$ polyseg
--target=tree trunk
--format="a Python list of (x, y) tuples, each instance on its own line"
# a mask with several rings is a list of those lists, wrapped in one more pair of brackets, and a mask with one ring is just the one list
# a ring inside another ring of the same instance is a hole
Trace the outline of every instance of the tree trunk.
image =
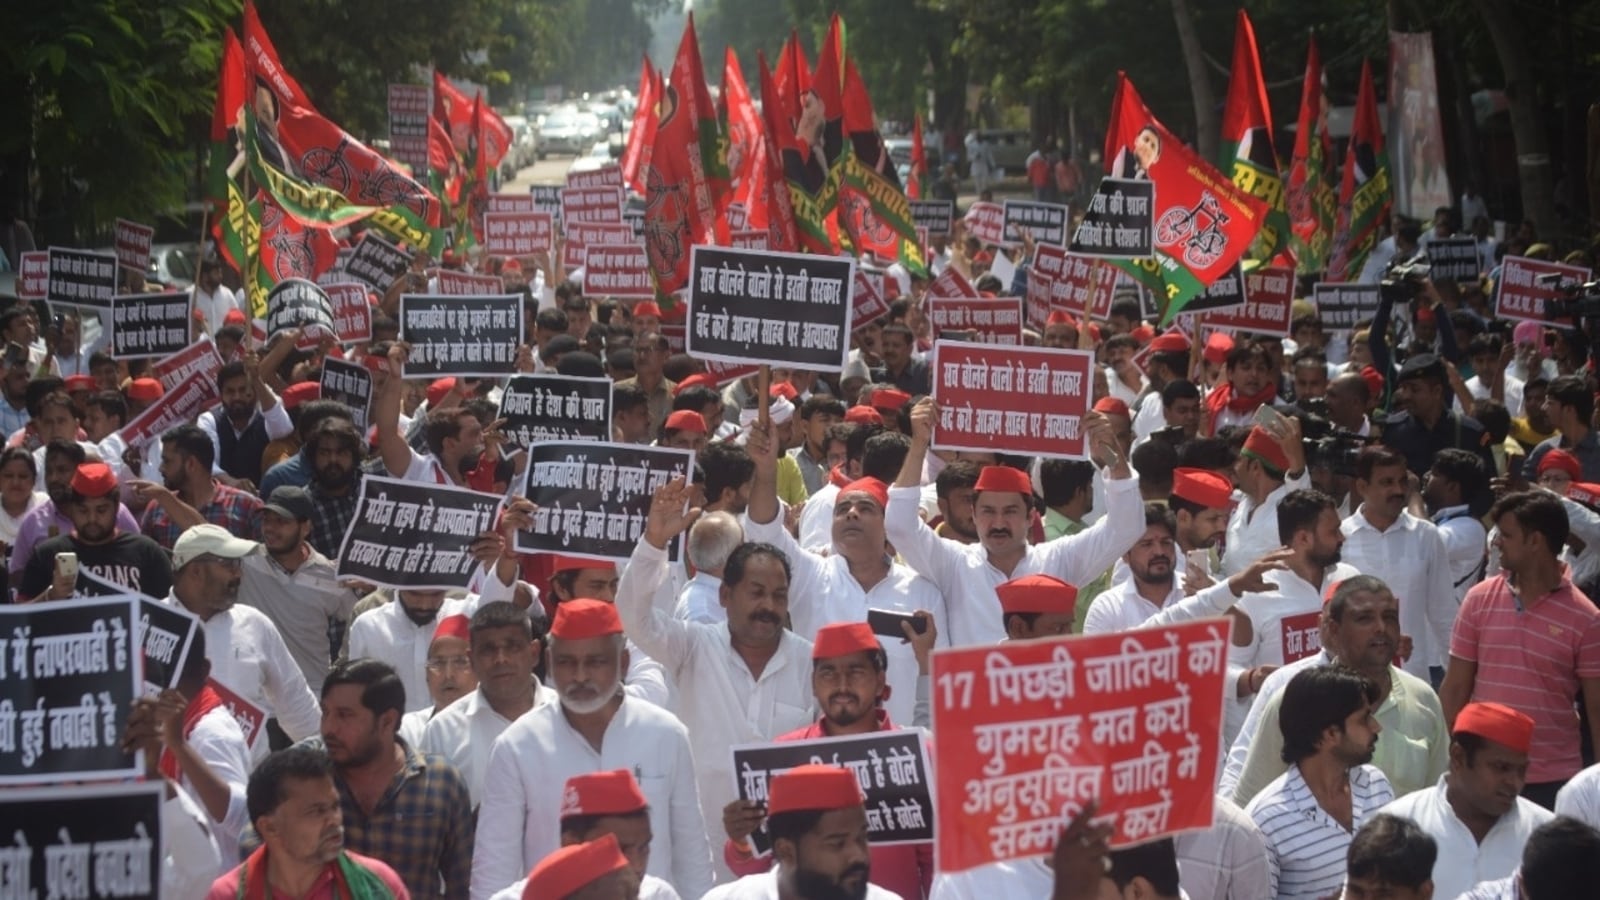
[(1187, 0), (1171, 0), (1177, 29), (1187, 69), (1195, 111), (1196, 137), (1197, 150), (1203, 159), (1213, 160), (1217, 158), (1220, 126), (1204, 53)]
[(1534, 222), (1542, 239), (1553, 237), (1562, 228), (1555, 211), (1549, 142), (1543, 127), (1530, 59), (1520, 32), (1518, 18), (1505, 0), (1474, 0), (1487, 25), (1503, 70), (1505, 86), (1517, 155), (1523, 218)]

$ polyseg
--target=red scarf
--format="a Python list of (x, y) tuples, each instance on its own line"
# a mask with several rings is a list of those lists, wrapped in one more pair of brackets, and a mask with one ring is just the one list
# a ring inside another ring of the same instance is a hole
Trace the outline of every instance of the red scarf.
[[(212, 710), (225, 704), (222, 697), (207, 683), (185, 707), (182, 726), (185, 738), (191, 735), (199, 720)], [(169, 750), (163, 749), (158, 766), (163, 774), (174, 781), (180, 780), (180, 769), (175, 755)]]
[[(390, 900), (393, 895), (385, 883), (373, 872), (357, 862), (347, 853), (342, 852), (333, 864), (333, 896), (338, 900)], [(272, 895), (267, 880), (266, 849), (264, 845), (255, 850), (246, 860), (242, 868), (236, 900), (270, 900)]]
[(1277, 393), (1277, 384), (1270, 381), (1267, 387), (1253, 395), (1237, 395), (1231, 383), (1225, 380), (1219, 384), (1206, 396), (1205, 403), (1208, 414), (1208, 434), (1215, 436), (1217, 428), (1217, 420), (1224, 409), (1240, 414), (1247, 413), (1276, 399)]
[(829, 479), (832, 484), (841, 489), (850, 484), (852, 480), (843, 472), (843, 465), (836, 465), (829, 470)]

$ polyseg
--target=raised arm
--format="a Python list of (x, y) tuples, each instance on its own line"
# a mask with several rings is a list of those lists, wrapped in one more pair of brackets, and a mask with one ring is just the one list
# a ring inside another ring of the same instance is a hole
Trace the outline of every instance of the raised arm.
[(693, 635), (690, 624), (676, 620), (668, 609), (662, 609), (652, 601), (657, 587), (669, 578), (666, 547), (673, 538), (686, 532), (702, 511), (699, 506), (691, 506), (691, 501), (698, 498), (698, 490), (679, 477), (661, 486), (653, 496), (642, 539), (631, 556), (619, 580), (615, 604), (627, 635), (640, 649), (675, 672), (692, 648)]
[(958, 545), (940, 538), (920, 519), (921, 475), (939, 410), (936, 402), (930, 397), (921, 400), (914, 406), (910, 416), (913, 430), (910, 447), (894, 486), (890, 489), (888, 506), (885, 512), (885, 528), (888, 539), (912, 568), (927, 578), (948, 597), (952, 595), (962, 551)]
[(388, 353), (389, 373), (382, 386), (377, 391), (373, 401), (372, 417), (377, 433), (380, 455), (389, 476), (402, 478), (410, 467), (415, 454), (399, 432), (399, 420), (403, 389), (402, 373), (410, 348), (402, 342), (393, 342)]

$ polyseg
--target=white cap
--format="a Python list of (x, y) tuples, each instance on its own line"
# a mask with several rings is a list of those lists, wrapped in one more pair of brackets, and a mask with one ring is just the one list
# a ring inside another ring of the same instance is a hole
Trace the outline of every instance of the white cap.
[(261, 544), (235, 537), (222, 527), (214, 524), (203, 524), (190, 527), (180, 535), (173, 548), (173, 568), (180, 569), (200, 556), (211, 555), (227, 559), (239, 559), (260, 551)]

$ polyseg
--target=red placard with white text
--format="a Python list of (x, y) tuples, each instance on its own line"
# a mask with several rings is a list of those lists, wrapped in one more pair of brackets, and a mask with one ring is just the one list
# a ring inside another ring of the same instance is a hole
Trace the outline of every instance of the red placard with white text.
[(1028, 347), (994, 346), (952, 341), (936, 341), (931, 360), (933, 395), (939, 404), (939, 419), (934, 430), (933, 447), (946, 450), (1011, 453), (1073, 459), (1087, 459), (1083, 420), (1091, 403), (1093, 354), (1086, 351)]
[(505, 293), (503, 280), (501, 276), (442, 269), (437, 272), (437, 294), (442, 295), (472, 296), (497, 295)]
[(336, 338), (341, 344), (351, 344), (371, 340), (371, 306), (368, 299), (367, 285), (355, 283), (335, 283), (323, 288), (328, 295), (332, 309)]
[(49, 255), (47, 251), (25, 251), (20, 254), (19, 276), (16, 282), (17, 297), (24, 300), (41, 299), (47, 297), (49, 273)]
[(928, 315), (935, 335), (950, 331), (966, 331), (975, 333), (973, 339), (977, 343), (995, 345), (1020, 345), (1022, 328), (1022, 302), (1020, 298), (1003, 297), (999, 298), (934, 298), (928, 302)]
[(490, 194), (487, 213), (522, 213), (538, 211), (535, 201), (531, 194), (510, 193), (503, 193)]
[(883, 293), (884, 275), (876, 273), (870, 273), (859, 268), (855, 271), (851, 326), (853, 332), (889, 314), (889, 305)]
[(629, 226), (624, 224), (600, 224), (563, 221), (563, 265), (568, 272), (584, 266), (587, 247), (591, 245), (627, 244), (637, 243)]
[(1051, 309), (1050, 302), (1054, 279), (1034, 267), (1030, 267), (1027, 273), (1027, 284), (1025, 298), (1025, 320), (1028, 327), (1041, 332), (1046, 326)]
[(622, 222), (622, 189), (615, 187), (593, 187), (589, 188), (566, 188), (561, 191), (561, 216), (563, 223), (618, 224)]
[(978, 293), (967, 278), (962, 275), (953, 267), (946, 267), (944, 271), (931, 282), (926, 292), (926, 298), (962, 298), (977, 297)]
[(730, 231), (739, 231), (748, 229), (748, 211), (744, 204), (739, 202), (728, 203), (725, 214), (726, 220)]
[(216, 375), (224, 364), (214, 342), (209, 336), (203, 336), (181, 351), (151, 365), (150, 376), (160, 381), (165, 391), (172, 391), (193, 372), (200, 372), (214, 387)]
[(736, 229), (730, 231), (729, 247), (736, 249), (748, 249), (765, 250), (769, 249), (770, 239), (769, 232), (765, 230), (753, 229)]
[(1561, 284), (1584, 284), (1591, 280), (1592, 274), (1589, 268), (1507, 255), (1503, 260), (1499, 279), (1496, 285), (1495, 306), (1496, 318), (1545, 322), (1550, 320), (1545, 310), (1546, 301), (1564, 297), (1559, 284), (1542, 284), (1537, 281), (1539, 276), (1559, 275)]
[(965, 216), (967, 233), (985, 245), (1006, 247), (1015, 246), (1017, 242), (1007, 240), (1004, 230), (1004, 207), (999, 203), (983, 201), (977, 201), (970, 205)]
[(549, 212), (489, 212), (484, 215), (484, 229), (487, 252), (492, 255), (517, 258), (546, 253), (551, 249), (553, 238), (553, 222)]
[(579, 172), (569, 172), (566, 178), (566, 187), (576, 189), (609, 188), (621, 188), (623, 184), (621, 169), (618, 164), (608, 164), (595, 169)]
[(957, 872), (1000, 861), (1049, 855), (1062, 829), (1092, 800), (1100, 803), (1097, 822), (1112, 826), (1112, 847), (1136, 844), (1212, 824), (1226, 663), (1231, 625), (1226, 619), (1209, 619), (1169, 627), (935, 651), (932, 664), (936, 821), (936, 867), (941, 872)]
[(148, 269), (154, 232), (153, 227), (118, 218), (114, 224), (114, 249), (120, 266), (144, 273)]
[(1198, 321), (1210, 331), (1219, 330), (1286, 337), (1289, 333), (1295, 279), (1292, 270), (1280, 268), (1268, 268), (1245, 273), (1245, 303), (1228, 308), (1202, 311), (1186, 317)]
[(655, 292), (644, 247), (632, 242), (625, 244), (611, 244), (591, 245), (586, 248), (584, 268), (584, 292), (589, 295), (607, 297), (654, 298)]
[(1286, 616), (1281, 621), (1281, 633), (1284, 663), (1292, 663), (1320, 653), (1320, 623), (1322, 614), (1319, 610), (1303, 614)]
[(214, 678), (208, 678), (206, 683), (219, 695), (223, 705), (239, 724), (244, 734), (247, 746), (252, 744), (264, 725), (266, 718), (265, 711), (230, 689)]
[(1082, 255), (1053, 250), (1047, 251), (1045, 245), (1039, 245), (1036, 260), (1048, 260), (1052, 268), (1059, 265), (1059, 273), (1052, 279), (1051, 290), (1050, 311), (1062, 311), (1079, 318), (1087, 317), (1104, 321), (1109, 316), (1118, 270), (1110, 265)]

